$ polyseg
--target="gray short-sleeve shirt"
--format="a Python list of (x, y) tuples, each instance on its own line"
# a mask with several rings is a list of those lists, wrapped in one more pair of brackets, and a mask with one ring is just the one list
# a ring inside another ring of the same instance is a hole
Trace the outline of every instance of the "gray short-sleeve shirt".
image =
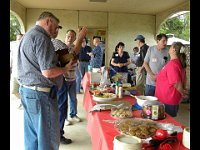
[[(163, 58), (168, 57), (168, 49), (166, 48), (161, 51), (158, 50), (156, 46), (157, 45), (153, 46), (149, 47), (149, 48), (146, 54), (144, 61), (147, 62), (150, 68), (155, 75), (157, 75), (157, 74), (165, 65), (167, 63), (165, 59)], [(151, 79), (150, 75), (147, 73), (146, 79), (146, 83), (147, 85), (151, 85), (155, 86), (156, 84), (156, 82), (155, 81)]]
[(42, 75), (42, 70), (47, 70), (51, 68), (54, 68), (58, 62), (56, 54), (50, 37), (45, 30), (41, 27), (37, 25), (36, 26), (26, 33), (23, 38), (20, 44), (19, 48), (18, 59), (18, 63), (17, 67), (18, 69), (18, 80), (21, 84), (29, 86), (52, 87), (51, 86), (55, 85), (55, 83), (52, 78), (46, 78), (46, 77)]

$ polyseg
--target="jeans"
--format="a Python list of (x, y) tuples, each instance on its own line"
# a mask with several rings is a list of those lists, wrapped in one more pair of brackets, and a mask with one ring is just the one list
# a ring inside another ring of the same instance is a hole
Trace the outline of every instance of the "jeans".
[(81, 82), (82, 76), (80, 72), (79, 67), (76, 67), (76, 93), (80, 93), (81, 86)]
[(114, 70), (112, 66), (110, 66), (109, 71), (109, 76), (112, 82), (114, 82), (112, 79), (113, 76), (116, 75), (117, 72)]
[(87, 71), (88, 73), (88, 68), (89, 62), (80, 62), (80, 70), (82, 77), (82, 79)]
[(155, 86), (150, 85), (146, 85), (145, 88), (145, 96), (154, 96), (155, 94)]
[(175, 117), (176, 117), (179, 109), (179, 105), (171, 105), (165, 104), (165, 112), (169, 114), (170, 116)]
[(70, 114), (69, 114), (71, 118), (75, 117), (77, 114), (77, 105), (76, 90), (76, 80), (72, 81), (64, 81), (67, 82), (67, 88), (68, 96), (70, 104)]
[(131, 75), (128, 71), (127, 79), (127, 83), (130, 83), (132, 86), (133, 82), (131, 76)]
[(57, 95), (58, 103), (59, 113), (60, 117), (59, 115), (60, 129), (60, 135), (62, 136), (64, 133), (64, 127), (65, 119), (67, 118), (68, 106), (68, 97), (67, 88), (67, 84), (64, 79), (63, 77), (63, 84), (61, 88), (57, 91)]
[(59, 116), (58, 105), (56, 97), (56, 90), (53, 86), (51, 92), (42, 92), (30, 89), (20, 86), (19, 92), (20, 92), (21, 101), (24, 109), (24, 149), (27, 150), (58, 150), (59, 148), (60, 139), (59, 124)]

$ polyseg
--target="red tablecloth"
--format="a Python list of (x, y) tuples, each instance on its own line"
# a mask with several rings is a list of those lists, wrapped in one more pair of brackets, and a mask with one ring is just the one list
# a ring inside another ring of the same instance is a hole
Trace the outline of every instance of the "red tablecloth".
[[(113, 150), (113, 140), (115, 136), (120, 134), (114, 127), (114, 123), (110, 123), (103, 120), (115, 120), (114, 118), (110, 116), (110, 111), (105, 111), (88, 113), (91, 109), (96, 103), (92, 98), (91, 94), (89, 93), (88, 86), (90, 82), (90, 77), (89, 73), (86, 73), (82, 81), (82, 85), (84, 90), (84, 94), (83, 107), (85, 108), (86, 112), (86, 118), (88, 122), (87, 129), (87, 130), (91, 137), (92, 147), (93, 150)], [(166, 114), (167, 116), (165, 119), (157, 121), (159, 122), (168, 123), (172, 123), (177, 126), (182, 126), (180, 127), (184, 128), (184, 126), (172, 117)], [(189, 150), (183, 146), (182, 143), (182, 133), (178, 133), (178, 138), (180, 142), (180, 150)], [(128, 96), (124, 96), (126, 97), (123, 97), (123, 100), (131, 102), (131, 104), (133, 104), (137, 101), (133, 98)], [(137, 118), (141, 118), (140, 116), (141, 110), (138, 110), (133, 112), (133, 116)]]

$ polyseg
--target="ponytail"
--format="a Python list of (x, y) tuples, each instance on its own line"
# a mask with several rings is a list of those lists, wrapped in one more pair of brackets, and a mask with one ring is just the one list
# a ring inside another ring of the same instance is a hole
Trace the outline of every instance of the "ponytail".
[(186, 54), (184, 53), (180, 53), (179, 60), (180, 58), (181, 63), (183, 68), (186, 68), (187, 67), (186, 60)]
[(183, 68), (186, 68), (187, 64), (186, 63), (186, 54), (184, 52), (184, 48), (185, 46), (180, 42), (174, 42), (172, 45), (174, 49), (175, 47), (176, 54), (179, 59), (181, 62)]

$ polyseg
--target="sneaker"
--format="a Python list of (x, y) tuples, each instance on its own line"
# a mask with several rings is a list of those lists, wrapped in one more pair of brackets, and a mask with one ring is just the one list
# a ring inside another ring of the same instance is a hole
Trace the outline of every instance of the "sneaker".
[(67, 119), (65, 119), (65, 124), (66, 126), (71, 125), (71, 122)]
[(68, 144), (72, 143), (72, 140), (70, 139), (68, 139), (63, 136), (61, 136), (60, 139), (60, 143), (64, 144)]
[(77, 122), (80, 122), (82, 120), (77, 116), (75, 116), (71, 118), (73, 120)]

